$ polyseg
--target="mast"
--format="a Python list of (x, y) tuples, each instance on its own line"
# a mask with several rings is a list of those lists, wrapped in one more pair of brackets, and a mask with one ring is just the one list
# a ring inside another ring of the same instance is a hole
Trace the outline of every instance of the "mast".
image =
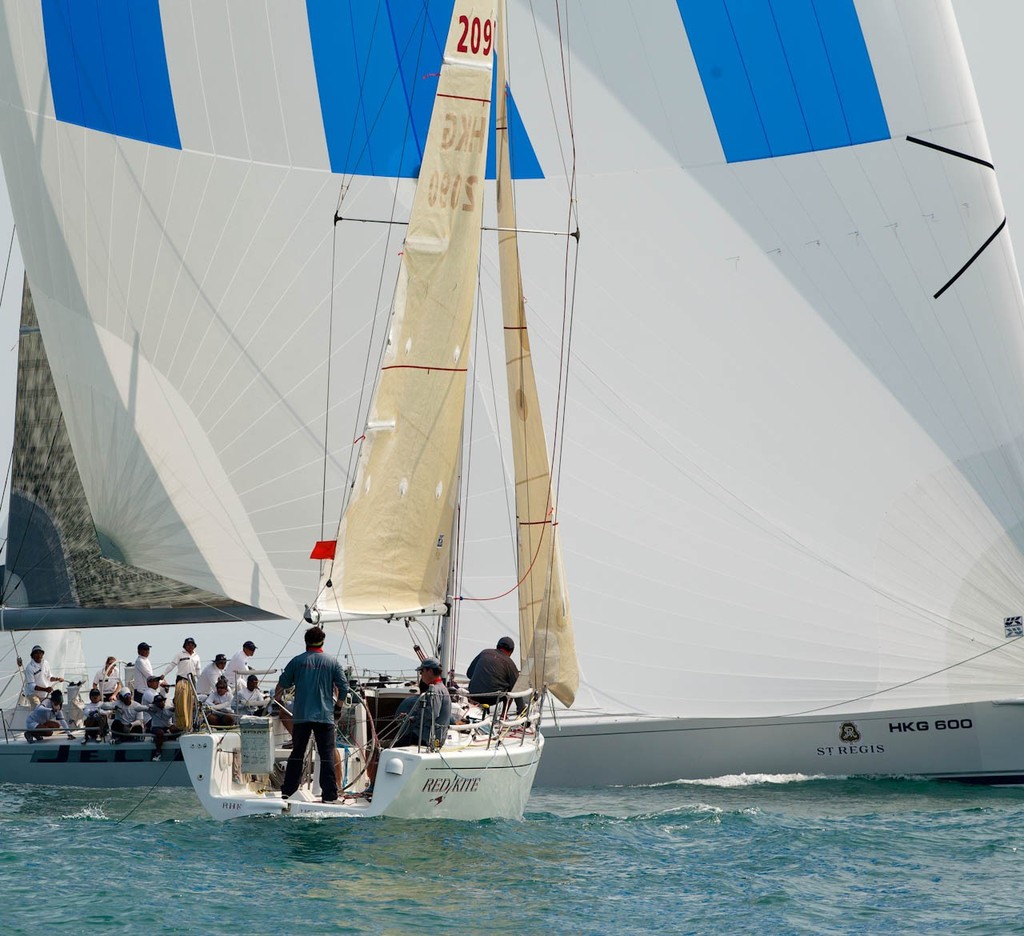
[(530, 348), (523, 295), (510, 162), (504, 1), (499, 0), (497, 39), (498, 74), (496, 102), (496, 159), (499, 259), (515, 483), (518, 544), (520, 644), (524, 679), (539, 689), (544, 684), (564, 705), (572, 705), (578, 685), (578, 669), (569, 603), (565, 587), (549, 461)]
[(384, 357), (369, 410), (350, 499), (340, 523), (334, 559), (326, 565), (316, 608), (326, 617), (383, 617), (439, 613), (446, 611), (466, 389), (470, 331), (477, 283), (483, 191), (493, 66), (494, 0), (458, 0), (453, 13), (400, 268)]

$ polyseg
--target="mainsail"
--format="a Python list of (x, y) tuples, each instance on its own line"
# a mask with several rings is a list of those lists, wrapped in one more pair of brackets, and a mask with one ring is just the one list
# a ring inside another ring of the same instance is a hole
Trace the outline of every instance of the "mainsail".
[(340, 523), (335, 559), (327, 565), (317, 607), (321, 612), (379, 617), (443, 611), (447, 602), (472, 316), (476, 293), (493, 60), (494, 3), (460, 1), (454, 10), (403, 252), (384, 357), (365, 428), (351, 495)]
[(564, 705), (571, 705), (579, 683), (570, 609), (565, 587), (551, 473), (527, 329), (519, 255), (509, 141), (507, 55), (505, 44), (504, 2), (499, 2), (497, 38), (498, 78), (496, 85), (496, 176), (499, 262), (515, 486), (519, 583), (518, 593), (520, 646), (523, 663), (522, 679), (527, 685), (546, 686)]

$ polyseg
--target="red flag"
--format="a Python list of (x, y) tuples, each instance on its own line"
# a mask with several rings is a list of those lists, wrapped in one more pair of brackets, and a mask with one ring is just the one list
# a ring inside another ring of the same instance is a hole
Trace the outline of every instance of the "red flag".
[(310, 558), (316, 560), (333, 560), (335, 556), (337, 541), (333, 540), (330, 541), (317, 541), (311, 553)]

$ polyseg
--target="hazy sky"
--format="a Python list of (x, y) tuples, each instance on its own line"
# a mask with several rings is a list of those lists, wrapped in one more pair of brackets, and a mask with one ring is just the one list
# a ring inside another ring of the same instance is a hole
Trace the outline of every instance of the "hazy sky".
[[(1024, 212), (1024, 139), (1019, 102), (1024, 84), (1024, 68), (1020, 38), (1024, 33), (1024, 0), (953, 0), (974, 78), (1004, 199), (1010, 231), (1024, 231)], [(0, 473), (7, 470), (12, 437), (18, 312), (20, 307), (22, 267), (17, 242), (0, 307), (0, 453)], [(233, 653), (249, 635), (261, 646), (257, 657), (268, 659), (276, 654), (292, 626), (242, 625), (215, 628), (168, 627), (144, 634), (154, 646), (153, 657), (159, 661), (168, 659), (190, 630), (195, 630), (204, 662), (217, 652)], [(129, 661), (135, 657), (135, 644), (143, 637), (137, 629), (105, 630), (83, 634), (87, 661), (94, 670), (109, 652)], [(12, 224), (5, 185), (0, 191), (0, 273), (6, 258)], [(1024, 257), (1024, 235), (1017, 235), (1018, 251)], [(9, 663), (0, 662), (0, 679), (9, 669)], [(923, 3), (927, 0), (900, 0), (907, 4)], [(6, 519), (0, 519), (1, 531)], [(0, 661), (5, 653), (0, 647)]]

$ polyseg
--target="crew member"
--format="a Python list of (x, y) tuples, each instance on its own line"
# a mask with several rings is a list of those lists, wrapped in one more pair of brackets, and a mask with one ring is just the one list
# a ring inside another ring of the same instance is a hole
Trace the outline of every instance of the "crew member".
[[(472, 702), (479, 704), (494, 704), (502, 694), (513, 691), (519, 676), (519, 670), (511, 658), (515, 648), (514, 640), (507, 635), (499, 639), (495, 648), (482, 650), (472, 661), (466, 671), (469, 678), (468, 693)], [(521, 712), (525, 704), (522, 699), (515, 699), (517, 712)]]
[(217, 654), (212, 662), (202, 669), (197, 681), (196, 690), (198, 698), (204, 698), (215, 690), (217, 681), (223, 676), (228, 660), (224, 654)]
[(44, 660), (44, 651), (41, 646), (35, 645), (30, 654), (30, 661), (25, 668), (25, 686), (24, 693), (29, 704), (36, 706), (51, 693), (54, 683), (63, 683), (63, 678), (52, 676), (48, 661)]
[(287, 762), (285, 777), (282, 786), (282, 797), (287, 798), (298, 789), (306, 748), (312, 734), (321, 760), (319, 777), (323, 803), (334, 802), (338, 799), (339, 787), (335, 767), (337, 754), (334, 715), (334, 696), (344, 699), (351, 690), (338, 659), (323, 652), (325, 632), (315, 625), (304, 632), (306, 651), (292, 658), (283, 670), (275, 689), (275, 699), (281, 703), (285, 689), (295, 687), (292, 730), (293, 747)]
[(63, 696), (60, 690), (56, 689), (51, 691), (49, 697), (40, 702), (27, 717), (26, 722), (25, 739), (31, 743), (52, 735), (55, 729), (62, 728), (66, 733), (68, 738), (72, 740), (73, 736), (62, 710), (63, 702)]
[(197, 644), (194, 638), (188, 637), (184, 640), (182, 648), (171, 661), (176, 668), (176, 680), (174, 694), (174, 704), (175, 720), (178, 728), (183, 731), (191, 730), (196, 698), (196, 686), (202, 669), (200, 658), (196, 652)]
[[(407, 714), (408, 724), (394, 746), (422, 746), (433, 748), (443, 746), (451, 721), (451, 697), (441, 678), (442, 668), (438, 660), (432, 657), (423, 660), (418, 669), (422, 691)], [(403, 707), (408, 700), (403, 700)]]

